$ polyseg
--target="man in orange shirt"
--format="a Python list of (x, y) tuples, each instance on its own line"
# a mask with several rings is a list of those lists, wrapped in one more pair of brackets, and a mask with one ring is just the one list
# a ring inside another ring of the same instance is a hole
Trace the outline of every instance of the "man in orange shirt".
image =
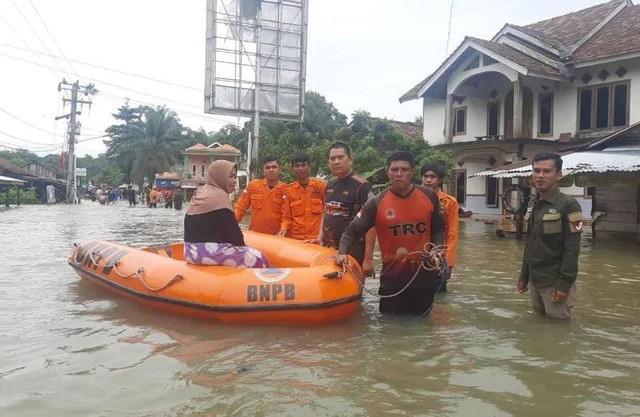
[(445, 257), (449, 265), (449, 273), (440, 288), (440, 292), (447, 292), (447, 282), (455, 265), (459, 230), (459, 205), (456, 198), (442, 191), (441, 186), (445, 176), (445, 171), (443, 167), (436, 163), (427, 163), (421, 167), (421, 177), (422, 185), (436, 191), (445, 217), (447, 233), (446, 234), (445, 245), (449, 247), (445, 254)]
[(280, 181), (281, 167), (279, 162), (276, 157), (266, 157), (263, 161), (263, 172), (264, 178), (252, 180), (241, 194), (235, 205), (235, 217), (237, 222), (241, 222), (249, 209), (251, 210), (251, 217), (249, 225), (249, 229), (257, 232), (275, 235), (279, 232), (282, 219), (282, 207), (286, 184)]
[(297, 153), (292, 156), (291, 165), (297, 180), (287, 185), (282, 210), (282, 221), (279, 235), (301, 240), (316, 239), (319, 234), (324, 212), (324, 202), (326, 190), (326, 182), (317, 178), (310, 178), (310, 156), (304, 153)]
[(160, 194), (156, 186), (153, 186), (151, 191), (149, 194), (149, 208), (157, 208), (157, 203), (160, 197)]

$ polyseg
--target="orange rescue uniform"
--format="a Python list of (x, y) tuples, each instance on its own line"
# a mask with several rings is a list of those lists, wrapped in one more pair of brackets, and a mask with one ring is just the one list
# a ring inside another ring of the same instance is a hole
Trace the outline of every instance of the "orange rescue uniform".
[(444, 214), (446, 225), (446, 236), (445, 243), (449, 248), (445, 254), (448, 264), (452, 269), (455, 265), (458, 240), (459, 226), (459, 205), (456, 198), (448, 194), (441, 190), (439, 190), (437, 194)]
[(266, 179), (256, 179), (251, 181), (235, 203), (235, 217), (237, 222), (241, 221), (249, 209), (251, 210), (251, 217), (249, 225), (249, 229), (257, 232), (275, 235), (280, 229), (282, 218), (282, 207), (286, 188), (286, 184), (280, 181), (273, 187), (269, 187)]
[(316, 178), (310, 178), (307, 186), (303, 188), (297, 181), (287, 185), (282, 210), (282, 219), (281, 230), (287, 230), (286, 236), (295, 239), (303, 240), (306, 239), (315, 239), (318, 237), (324, 213), (324, 202), (326, 190), (326, 182)]

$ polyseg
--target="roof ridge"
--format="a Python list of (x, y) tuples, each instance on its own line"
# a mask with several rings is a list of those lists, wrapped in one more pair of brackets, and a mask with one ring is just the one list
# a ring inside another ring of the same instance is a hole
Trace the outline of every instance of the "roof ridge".
[[(564, 18), (571, 15), (584, 12), (588, 10), (593, 9), (599, 8), (605, 5), (615, 3), (620, 3), (627, 2), (627, 0), (612, 0), (605, 2), (601, 3), (585, 8), (566, 13), (561, 15), (555, 16), (535, 22), (525, 25), (518, 25), (522, 27), (529, 28), (532, 26), (537, 25), (542, 23), (557, 19)], [(517, 24), (513, 26), (518, 26)]]
[[(482, 42), (493, 45), (495, 45), (501, 48), (507, 48), (512, 51), (516, 53), (524, 55), (529, 58), (534, 60), (550, 68), (554, 68), (554, 67), (532, 55), (518, 49), (508, 44), (493, 41), (485, 40), (478, 38), (472, 38), (469, 40), (476, 41), (480, 41), (482, 47)], [(510, 59), (509, 57), (505, 56), (499, 51), (492, 51), (502, 56), (506, 59)]]

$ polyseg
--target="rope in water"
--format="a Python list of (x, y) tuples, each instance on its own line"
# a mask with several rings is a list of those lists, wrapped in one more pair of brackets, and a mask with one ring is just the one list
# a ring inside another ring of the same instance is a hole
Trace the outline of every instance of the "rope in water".
[(90, 252), (88, 255), (90, 260), (95, 266), (100, 267), (112, 267), (114, 272), (120, 277), (127, 279), (135, 276), (149, 291), (156, 292), (163, 290), (184, 278), (182, 275), (177, 274), (166, 283), (159, 287), (153, 287), (149, 286), (142, 276), (146, 271), (142, 266), (138, 268), (135, 272), (127, 275), (122, 274), (116, 267), (120, 264), (120, 260), (116, 260), (113, 265), (105, 264), (99, 264), (95, 259), (93, 255), (98, 253), (94, 252)]
[[(363, 281), (358, 278), (358, 274), (353, 270), (347, 262), (343, 263), (343, 275), (346, 271), (350, 272), (365, 292), (374, 297), (380, 299), (396, 297), (403, 293), (406, 289), (410, 287), (422, 270), (431, 271), (438, 270), (441, 276), (443, 275), (448, 266), (444, 260), (444, 254), (450, 247), (446, 245), (436, 245), (428, 241), (423, 247), (423, 251), (415, 251), (408, 254), (407, 256), (418, 254), (422, 254), (422, 261), (410, 281), (401, 289), (395, 293), (386, 295), (381, 295), (374, 293), (366, 288)], [(441, 287), (442, 282), (441, 280), (440, 285)]]

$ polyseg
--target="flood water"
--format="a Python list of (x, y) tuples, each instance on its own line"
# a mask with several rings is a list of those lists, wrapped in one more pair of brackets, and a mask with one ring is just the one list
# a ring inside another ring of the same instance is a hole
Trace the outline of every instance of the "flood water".
[[(0, 416), (568, 416), (640, 416), (640, 250), (636, 244), (594, 243), (588, 233), (583, 238), (577, 301), (571, 322), (554, 322), (531, 313), (528, 298), (514, 292), (523, 246), (512, 237), (496, 238), (494, 227), (473, 220), (462, 222), (459, 259), (449, 293), (439, 298), (430, 317), (408, 324), (411, 318), (380, 316), (375, 298), (365, 294), (360, 311), (348, 321), (326, 327), (234, 326), (191, 320), (150, 310), (106, 292), (79, 278), (66, 262), (74, 243), (87, 239), (105, 239), (136, 246), (181, 240), (183, 211), (127, 207), (124, 201), (110, 207), (88, 202), (78, 206), (26, 206), (0, 210), (0, 239), (3, 259), (0, 268)], [(378, 280), (367, 282), (368, 289), (377, 290)]]

